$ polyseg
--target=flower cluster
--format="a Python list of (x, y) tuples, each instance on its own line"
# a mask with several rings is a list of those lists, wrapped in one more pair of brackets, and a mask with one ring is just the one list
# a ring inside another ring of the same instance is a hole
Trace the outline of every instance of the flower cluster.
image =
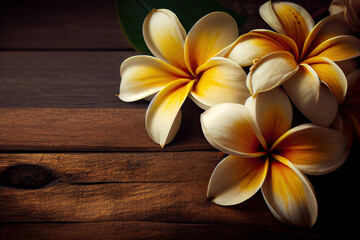
[[(124, 61), (121, 66), (120, 100), (128, 102), (144, 99), (151, 99), (145, 118), (146, 129), (152, 140), (163, 147), (173, 139), (181, 123), (181, 107), (188, 95), (200, 108), (206, 110), (201, 116), (201, 124), (204, 135), (211, 145), (229, 155), (217, 165), (209, 181), (208, 196), (218, 205), (235, 205), (248, 199), (260, 189), (269, 208), (276, 218), (285, 223), (298, 226), (313, 226), (317, 217), (317, 203), (313, 187), (304, 174), (317, 175), (327, 173), (336, 169), (346, 160), (355, 137), (360, 137), (359, 111), (360, 71), (354, 58), (360, 56), (360, 40), (350, 34), (359, 29), (359, 19), (356, 13), (360, 8), (354, 1), (334, 0), (329, 10), (331, 14), (316, 24), (309, 13), (299, 5), (288, 2), (267, 2), (259, 8), (260, 16), (276, 31), (257, 29), (239, 36), (237, 24), (230, 15), (222, 12), (213, 12), (200, 19), (187, 34), (174, 12), (166, 9), (154, 9), (145, 18), (143, 26), (143, 36), (148, 47), (154, 56), (133, 56)], [(310, 122), (292, 128), (293, 111), (291, 101)], [(241, 68), (251, 66), (248, 74)]]

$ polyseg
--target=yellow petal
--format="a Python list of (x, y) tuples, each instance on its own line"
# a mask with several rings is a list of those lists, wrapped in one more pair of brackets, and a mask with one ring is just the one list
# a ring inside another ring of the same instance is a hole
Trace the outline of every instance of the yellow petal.
[(245, 81), (246, 79), (246, 73), (238, 64), (228, 59), (220, 57), (214, 57), (201, 66), (196, 70), (197, 74), (202, 76), (195, 85), (191, 93), (192, 98), (198, 105), (204, 109), (207, 109), (215, 104), (224, 103), (244, 103), (246, 99), (250, 96), (249, 90), (247, 89)]
[(290, 77), (297, 71), (297, 64), (295, 60), (293, 55), (288, 52), (279, 52), (271, 53), (262, 58), (258, 61), (250, 68), (250, 72), (248, 76), (249, 79), (250, 91), (253, 96), (256, 96), (258, 93), (267, 91), (279, 86)]
[(251, 114), (244, 105), (231, 103), (222, 103), (214, 106), (205, 111), (201, 116), (201, 124), (204, 135), (210, 144), (224, 153), (246, 157), (256, 157), (264, 155), (263, 146), (267, 146), (266, 145), (260, 131), (256, 125)]
[(276, 140), (280, 137), (287, 131), (291, 128), (292, 116), (292, 107), (289, 99), (286, 94), (281, 88), (276, 88), (270, 91), (258, 94), (258, 95), (255, 99), (251, 98), (248, 99), (245, 104), (248, 108), (254, 115), (261, 132), (267, 144), (267, 147), (270, 148)]
[(303, 173), (316, 175), (323, 174), (330, 172), (342, 165), (347, 156), (346, 146), (347, 142), (345, 137), (337, 131), (327, 128), (320, 127), (313, 124), (303, 124), (291, 129), (282, 136), (274, 145), (273, 150), (290, 161), (293, 165)]
[(301, 112), (305, 116), (311, 121), (316, 124), (320, 126), (328, 127), (333, 121), (337, 112), (338, 108), (338, 104), (336, 98), (325, 84), (321, 83), (319, 78), (315, 71), (307, 64), (300, 64), (299, 69), (296, 74), (295, 74), (285, 82), (283, 84), (285, 90), (292, 101)]
[(146, 113), (146, 117), (145, 122), (147, 131), (152, 140), (157, 143), (161, 145), (162, 147), (170, 142), (174, 137), (180, 125), (181, 115), (179, 115), (180, 108), (185, 100), (193, 85), (194, 81), (187, 79), (179, 79), (172, 82), (167, 85), (154, 97), (149, 106)]
[(123, 62), (120, 68), (121, 81), (120, 88), (120, 92), (119, 96), (121, 100), (128, 102), (135, 101), (144, 98), (153, 94), (157, 92), (166, 85), (171, 82), (177, 79), (182, 78), (189, 78), (190, 76), (186, 73), (156, 58), (148, 56), (135, 56), (129, 58)]
[(308, 58), (316, 56), (320, 57), (324, 57), (334, 61), (340, 61), (349, 59), (354, 58), (360, 55), (360, 40), (352, 36), (343, 35), (334, 37), (325, 41), (319, 45), (307, 56)]
[(318, 211), (315, 194), (311, 184), (306, 177), (299, 172), (290, 162), (280, 156), (273, 156), (276, 158), (271, 161), (268, 173), (262, 187), (262, 192), (265, 200), (269, 208), (273, 214), (278, 220), (288, 224), (303, 227), (312, 227), (316, 220)]
[(341, 15), (334, 15), (325, 18), (318, 23), (311, 31), (307, 37), (305, 41), (303, 50), (301, 58), (303, 59), (313, 50), (322, 43), (331, 38), (341, 35), (346, 35), (351, 33), (350, 29)]
[(186, 36), (186, 32), (177, 17), (172, 11), (165, 9), (153, 9), (147, 16), (144, 21), (143, 26), (143, 34), (146, 44), (151, 52), (158, 58), (168, 62), (172, 65), (184, 70), (186, 70), (186, 67), (184, 59), (184, 44)]
[(242, 66), (249, 66), (253, 64), (253, 61), (261, 58), (270, 53), (281, 51), (286, 51), (290, 52), (297, 58), (298, 53), (296, 44), (293, 40), (286, 36), (269, 30), (258, 29), (250, 32), (239, 37), (233, 45), (233, 46), (225, 57), (227, 57)]
[(260, 188), (266, 176), (269, 162), (266, 158), (244, 158), (234, 155), (230, 155), (224, 159), (217, 165), (212, 174), (209, 182), (207, 194), (215, 203), (226, 206), (231, 205), (238, 204), (252, 197)]
[(307, 36), (311, 30), (314, 26), (314, 22), (311, 16), (305, 9), (298, 5), (294, 3), (286, 2), (278, 2), (272, 3), (269, 1), (261, 6), (259, 10), (261, 17), (275, 30), (280, 33), (285, 34), (294, 40), (301, 51), (304, 42)]
[(223, 49), (232, 43), (237, 39), (238, 35), (238, 29), (237, 25), (235, 21), (230, 15), (223, 12), (215, 12), (208, 14), (199, 20), (192, 28), (189, 32), (186, 38), (185, 43), (185, 61), (186, 65), (190, 71), (194, 74), (197, 68), (216, 55)]
[(341, 103), (344, 99), (346, 94), (347, 88), (347, 82), (346, 78), (344, 74), (338, 65), (337, 65), (332, 61), (326, 58), (318, 57), (313, 57), (303, 62), (310, 65), (314, 70), (321, 81), (327, 85), (331, 91), (335, 96), (338, 102)]

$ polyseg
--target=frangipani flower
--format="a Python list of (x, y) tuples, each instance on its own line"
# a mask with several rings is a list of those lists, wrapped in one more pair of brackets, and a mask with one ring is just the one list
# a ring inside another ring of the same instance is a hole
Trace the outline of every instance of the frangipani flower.
[(358, 0), (333, 0), (329, 8), (329, 11), (331, 15), (338, 14), (343, 14), (346, 21), (353, 31), (358, 32), (360, 32), (360, 1)]
[(264, 199), (274, 216), (279, 220), (285, 223), (298, 226), (311, 226), (315, 223), (317, 216), (317, 203), (312, 185), (302, 173), (309, 174), (322, 174), (332, 171), (341, 165), (347, 156), (345, 151), (346, 145), (346, 138), (341, 134), (334, 130), (317, 126), (313, 124), (304, 124), (290, 129), (292, 120), (292, 109), (289, 99), (280, 87), (264, 93), (260, 93), (256, 99), (250, 97), (244, 105), (231, 103), (227, 103), (216, 105), (204, 112), (201, 116), (202, 129), (207, 140), (216, 148), (225, 153), (230, 154), (217, 165), (210, 179), (208, 189), (208, 197), (212, 198), (215, 203), (226, 206), (240, 203), (251, 197), (261, 188)]
[(251, 94), (255, 97), (260, 93), (270, 90), (282, 84), (292, 101), (305, 116), (314, 123), (321, 126), (329, 126), (333, 121), (338, 109), (338, 104), (344, 100), (347, 88), (346, 76), (334, 62), (353, 58), (360, 55), (360, 40), (353, 36), (343, 35), (349, 31), (343, 17), (339, 15), (329, 16), (321, 21), (315, 26), (312, 18), (308, 12), (297, 4), (286, 2), (279, 2), (273, 3), (269, 1), (260, 7), (260, 15), (276, 32), (262, 29), (254, 30), (239, 37), (226, 56), (243, 66), (248, 66), (254, 63), (247, 78), (247, 84)]
[(238, 28), (234, 19), (228, 14), (221, 12), (213, 12), (200, 19), (192, 28), (187, 35), (183, 27), (174, 13), (166, 9), (154, 9), (147, 16), (143, 25), (143, 34), (146, 44), (155, 57), (147, 56), (138, 56), (130, 57), (122, 63), (120, 70), (121, 78), (120, 92), (119, 96), (121, 100), (128, 102), (135, 101), (158, 93), (152, 100), (148, 108), (145, 121), (147, 131), (153, 141), (163, 146), (171, 141), (178, 130), (181, 120), (181, 113), (180, 108), (188, 95), (202, 108), (206, 109), (213, 105), (225, 102), (244, 103), (250, 94), (245, 84), (246, 74), (240, 66), (231, 60), (222, 57), (226, 52), (227, 47), (238, 38)]
[(340, 106), (338, 113), (334, 121), (333, 125), (335, 129), (343, 133), (347, 137), (348, 145), (348, 149), (349, 151), (355, 137), (360, 141), (360, 69), (358, 69), (347, 75), (348, 85), (349, 86), (345, 100)]

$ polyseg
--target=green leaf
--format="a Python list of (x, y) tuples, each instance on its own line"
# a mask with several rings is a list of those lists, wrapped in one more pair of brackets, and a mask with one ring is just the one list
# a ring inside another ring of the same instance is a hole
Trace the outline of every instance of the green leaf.
[(246, 21), (244, 16), (229, 9), (219, 2), (219, 0), (116, 0), (116, 9), (120, 25), (130, 44), (139, 52), (151, 54), (145, 43), (142, 34), (142, 24), (147, 14), (154, 8), (158, 9), (163, 8), (169, 9), (175, 13), (186, 30), (188, 32), (193, 25), (202, 17), (207, 14), (214, 11), (221, 11), (229, 13), (237, 22), (239, 27)]

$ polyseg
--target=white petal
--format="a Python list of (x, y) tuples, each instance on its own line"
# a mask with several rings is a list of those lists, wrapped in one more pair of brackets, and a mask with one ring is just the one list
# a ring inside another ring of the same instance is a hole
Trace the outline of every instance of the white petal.
[(178, 79), (182, 78), (186, 78), (190, 77), (188, 74), (156, 58), (148, 56), (134, 56), (125, 60), (122, 64), (120, 68), (121, 81), (120, 88), (120, 92), (119, 96), (121, 100), (128, 102), (134, 101), (153, 95), (165, 86), (171, 82)]
[(261, 187), (265, 179), (269, 163), (264, 157), (260, 158), (244, 158), (234, 155), (230, 155), (224, 159), (217, 165), (212, 174), (209, 182), (207, 196), (213, 198), (212, 200), (216, 203), (223, 206), (238, 204), (252, 197)]
[(311, 184), (306, 177), (299, 172), (290, 162), (280, 156), (273, 156), (277, 158), (271, 162), (267, 176), (262, 187), (262, 192), (265, 200), (269, 208), (273, 214), (278, 220), (288, 224), (303, 227), (312, 227), (316, 220), (318, 211), (315, 194)]
[(268, 91), (280, 85), (290, 77), (297, 71), (298, 67), (293, 55), (288, 52), (281, 51), (269, 54), (262, 58), (258, 61), (250, 68), (250, 72), (248, 76), (249, 80), (250, 89), (249, 89), (251, 93), (255, 98), (258, 93)]
[(214, 106), (204, 112), (201, 116), (201, 125), (205, 136), (209, 143), (216, 148), (225, 153), (247, 157), (256, 157), (264, 155), (263, 146), (266, 146), (265, 142), (250, 112), (244, 105), (231, 103), (222, 103)]
[(321, 83), (316, 73), (309, 65), (305, 64), (301, 64), (297, 73), (293, 75), (290, 79), (283, 83), (285, 89), (292, 101), (296, 106), (309, 120), (318, 125), (323, 126), (330, 126), (338, 110), (338, 106), (336, 98), (331, 92), (325, 84)]
[(311, 16), (305, 9), (298, 5), (294, 3), (286, 2), (277, 2), (273, 3), (270, 1), (261, 6), (259, 10), (261, 17), (272, 27), (278, 32), (286, 35), (293, 39), (296, 43), (299, 49), (301, 50), (306, 38), (311, 30), (314, 26), (314, 22)]
[(172, 140), (178, 130), (180, 125), (181, 115), (179, 112), (180, 108), (185, 100), (194, 82), (187, 79), (180, 79), (171, 83), (166, 86), (154, 97), (149, 106), (146, 113), (146, 118), (145, 120), (147, 132), (154, 142), (158, 143), (163, 147)]
[(255, 99), (251, 98), (248, 99), (245, 104), (248, 108), (254, 115), (261, 132), (267, 144), (269, 150), (275, 141), (291, 128), (292, 118), (292, 107), (289, 99), (285, 92), (280, 88), (275, 88), (275, 89), (259, 94)]
[(347, 140), (342, 134), (337, 131), (327, 128), (320, 127), (313, 124), (302, 124), (286, 132), (274, 145), (273, 150), (290, 161), (297, 169), (306, 174), (318, 175), (330, 172), (342, 165), (346, 158), (348, 153), (346, 150), (347, 144)]
[(238, 64), (228, 59), (220, 57), (214, 57), (198, 68), (196, 73), (201, 75), (201, 77), (194, 86), (191, 95), (195, 102), (200, 104), (198, 105), (204, 109), (207, 109), (215, 104), (224, 103), (244, 103), (246, 99), (250, 96), (250, 93), (246, 86), (245, 79), (246, 81), (246, 73)]
[(235, 41), (238, 36), (238, 29), (237, 24), (233, 18), (229, 14), (222, 12), (212, 12), (201, 18), (192, 28), (189, 32), (186, 38), (185, 43), (185, 61), (189, 71), (195, 74), (196, 69), (207, 61), (211, 58), (218, 54), (223, 49), (228, 46)]
[(165, 9), (153, 9), (147, 16), (144, 21), (143, 26), (143, 34), (146, 44), (152, 53), (158, 58), (168, 62), (173, 65), (181, 69), (186, 70), (186, 67), (184, 59), (184, 45), (186, 36), (186, 32), (177, 17), (172, 11)]

